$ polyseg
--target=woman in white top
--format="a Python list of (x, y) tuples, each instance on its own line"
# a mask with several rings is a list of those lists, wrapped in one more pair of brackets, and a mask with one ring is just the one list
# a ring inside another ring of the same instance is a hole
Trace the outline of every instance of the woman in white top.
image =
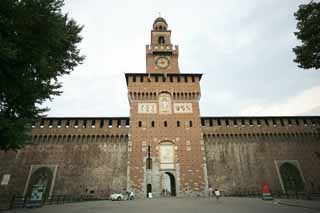
[(217, 200), (218, 200), (221, 195), (220, 191), (217, 189), (215, 189), (214, 192), (215, 195)]

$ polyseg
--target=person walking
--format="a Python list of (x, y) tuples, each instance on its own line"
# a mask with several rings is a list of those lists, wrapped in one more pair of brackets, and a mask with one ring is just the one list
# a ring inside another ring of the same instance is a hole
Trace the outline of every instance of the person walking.
[(217, 189), (215, 189), (214, 192), (216, 199), (217, 201), (221, 195), (220, 191)]
[(208, 195), (210, 199), (213, 197), (213, 188), (210, 186), (209, 185), (208, 191)]

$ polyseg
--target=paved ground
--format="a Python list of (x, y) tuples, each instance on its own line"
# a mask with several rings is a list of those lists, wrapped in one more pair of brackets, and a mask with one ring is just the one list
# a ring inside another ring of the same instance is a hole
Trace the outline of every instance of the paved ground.
[(311, 200), (303, 200), (285, 199), (278, 199), (274, 201), (276, 202), (275, 203), (291, 206), (302, 207), (304, 208), (315, 209), (319, 210), (320, 213), (320, 201), (318, 200), (315, 201)]
[(223, 213), (249, 213), (253, 212), (266, 213), (311, 213), (320, 212), (320, 210), (305, 208), (280, 204), (276, 202), (268, 201), (262, 201), (261, 199), (251, 198), (223, 198), (217, 202), (215, 199), (203, 198), (156, 198), (152, 199), (137, 199), (133, 201), (96, 201), (58, 205), (46, 206), (41, 208), (31, 209), (23, 209), (7, 211), (11, 213), (17, 212), (18, 213), (43, 213), (41, 212), (50, 213), (55, 213), (59, 212), (68, 213), (106, 213), (110, 212), (115, 213), (141, 213), (145, 212), (158, 213), (168, 213), (172, 212), (179, 213)]

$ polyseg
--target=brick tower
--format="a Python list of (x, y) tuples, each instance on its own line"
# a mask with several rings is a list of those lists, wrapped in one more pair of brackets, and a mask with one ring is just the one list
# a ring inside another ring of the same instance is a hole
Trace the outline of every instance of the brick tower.
[(178, 58), (179, 54), (178, 47), (171, 44), (171, 32), (168, 28), (166, 20), (159, 16), (153, 23), (153, 28), (151, 32), (151, 45), (146, 45), (146, 73), (127, 73), (126, 78), (128, 89), (128, 95), (130, 106), (130, 124), (128, 148), (128, 180), (127, 185), (129, 190), (133, 190), (139, 197), (146, 197), (151, 191), (153, 196), (178, 196), (195, 195), (203, 194), (207, 187), (206, 163), (203, 139), (201, 133), (201, 128), (199, 104), (200, 94), (200, 84), (201, 74), (182, 74), (179, 69), (178, 62)]

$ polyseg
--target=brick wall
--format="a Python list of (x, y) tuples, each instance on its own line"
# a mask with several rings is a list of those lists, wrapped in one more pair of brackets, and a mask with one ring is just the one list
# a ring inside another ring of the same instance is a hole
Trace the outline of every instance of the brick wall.
[[(54, 184), (53, 195), (64, 194), (74, 195), (89, 194), (97, 196), (106, 196), (113, 191), (119, 191), (126, 188), (127, 176), (127, 153), (128, 129), (115, 127), (114, 131), (112, 127), (104, 129), (95, 128), (77, 129), (73, 127), (68, 128), (55, 126), (51, 127), (41, 127), (38, 125), (33, 130), (33, 144), (26, 147), (16, 152), (0, 152), (0, 179), (5, 174), (11, 174), (9, 185), (5, 186), (0, 186), (0, 200), (9, 199), (14, 194), (23, 195), (31, 166), (43, 165), (45, 167), (57, 166), (56, 178)], [(49, 122), (45, 119), (44, 126)], [(81, 134), (75, 132), (82, 130)]]
[[(320, 141), (318, 117), (261, 117), (213, 118), (202, 118), (202, 127), (203, 137), (205, 142), (209, 184), (231, 194), (241, 192), (260, 190), (261, 184), (266, 181), (270, 184), (273, 191), (282, 191), (279, 175), (277, 169), (277, 162), (284, 161), (292, 162), (297, 162), (305, 182), (306, 190), (315, 191), (320, 192), (320, 159), (317, 153), (320, 153)], [(236, 120), (237, 125), (234, 125), (234, 120)], [(244, 125), (241, 124), (244, 119)]]

